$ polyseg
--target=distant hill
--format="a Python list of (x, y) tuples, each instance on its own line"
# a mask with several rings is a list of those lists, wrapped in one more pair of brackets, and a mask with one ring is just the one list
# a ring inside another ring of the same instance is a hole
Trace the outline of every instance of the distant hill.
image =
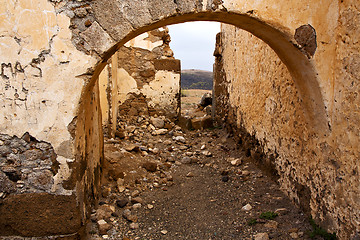
[(212, 90), (213, 84), (213, 73), (209, 71), (199, 70), (194, 69), (191, 69), (187, 70), (182, 70), (181, 75), (181, 88), (184, 89), (197, 89)]

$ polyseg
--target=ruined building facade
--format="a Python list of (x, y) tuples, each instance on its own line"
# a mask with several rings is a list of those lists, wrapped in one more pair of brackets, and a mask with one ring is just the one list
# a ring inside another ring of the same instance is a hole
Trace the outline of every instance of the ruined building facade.
[(165, 27), (141, 34), (128, 42), (117, 51), (111, 58), (108, 64), (104, 69), (99, 76), (100, 98), (100, 105), (102, 112), (102, 121), (105, 128), (105, 133), (110, 137), (115, 137), (118, 116), (129, 116), (148, 115), (146, 116), (162, 115), (166, 116), (174, 121), (179, 117), (180, 111), (180, 60), (174, 59), (173, 52), (170, 48), (169, 44), (171, 40), (168, 28)]
[(223, 28), (217, 53), (220, 80), (216, 80), (218, 92), (224, 94), (216, 102), (217, 109), (223, 106), (220, 116), (235, 136), (240, 132), (246, 134), (246, 139), (240, 139), (248, 152), (269, 165), (284, 191), (323, 226), (336, 233), (342, 239), (357, 239), (360, 231), (359, 129), (359, 44), (360, 2), (356, 0), (301, 0), (297, 1), (217, 0), (120, 0), (25, 0), (13, 1), (1, 0), (0, 5), (0, 88), (0, 188), (0, 235), (38, 236), (77, 235), (81, 233), (99, 193), (103, 147), (102, 118), (100, 104), (99, 75), (113, 55), (128, 41), (141, 34), (171, 24), (192, 21), (217, 21), (233, 25)]

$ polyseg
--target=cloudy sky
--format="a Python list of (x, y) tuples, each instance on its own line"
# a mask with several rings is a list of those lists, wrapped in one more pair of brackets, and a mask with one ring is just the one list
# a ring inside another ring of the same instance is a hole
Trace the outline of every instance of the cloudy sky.
[(185, 23), (173, 25), (168, 26), (170, 31), (171, 39), (170, 46), (173, 51), (176, 58), (181, 60), (182, 69), (198, 69), (212, 71), (213, 67), (214, 59), (213, 54), (215, 46), (216, 35), (220, 30), (220, 23), (216, 22), (189, 22)]

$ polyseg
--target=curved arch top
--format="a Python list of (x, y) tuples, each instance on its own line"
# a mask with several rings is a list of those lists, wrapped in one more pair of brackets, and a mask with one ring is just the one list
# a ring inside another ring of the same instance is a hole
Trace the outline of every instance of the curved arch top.
[[(305, 114), (307, 115), (309, 126), (320, 133), (325, 134), (329, 131), (326, 110), (317, 77), (316, 71), (312, 62), (297, 46), (289, 30), (282, 26), (260, 18), (251, 12), (246, 13), (242, 13), (225, 9), (218, 1), (184, 1), (161, 1), (157, 0), (139, 1), (98, 0), (89, 2), (93, 13), (94, 21), (90, 28), (79, 34), (101, 58), (102, 60), (94, 70), (94, 74), (91, 83), (95, 82), (96, 78), (106, 64), (106, 61), (125, 43), (135, 37), (145, 32), (168, 25), (192, 21), (215, 21), (233, 25), (251, 33), (265, 42), (272, 48), (287, 67), (293, 79), (302, 100)], [(87, 86), (92, 88), (92, 83)]]

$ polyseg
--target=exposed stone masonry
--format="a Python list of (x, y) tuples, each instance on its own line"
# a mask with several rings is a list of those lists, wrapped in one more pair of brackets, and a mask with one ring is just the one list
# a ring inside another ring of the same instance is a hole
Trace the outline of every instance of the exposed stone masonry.
[(27, 133), (26, 133), (20, 138), (14, 136), (12, 137), (5, 134), (0, 134), (0, 193), (4, 198), (6, 194), (35, 193), (46, 192), (51, 193), (54, 182), (53, 178), (59, 170), (59, 164), (56, 160), (56, 155), (52, 146), (48, 143), (38, 141)]

